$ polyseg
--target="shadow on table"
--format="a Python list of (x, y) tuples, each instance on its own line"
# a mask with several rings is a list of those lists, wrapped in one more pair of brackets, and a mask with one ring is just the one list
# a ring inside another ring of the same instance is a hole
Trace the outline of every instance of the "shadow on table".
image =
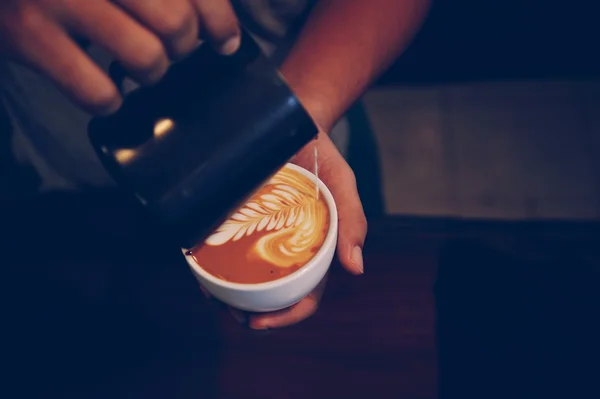
[(2, 328), (6, 350), (2, 356), (10, 373), (3, 380), (15, 383), (4, 387), (9, 394), (2, 397), (145, 397), (218, 397), (216, 385), (221, 341), (214, 313), (208, 309), (195, 281), (175, 248), (165, 248), (139, 219), (139, 214), (112, 192), (95, 192), (86, 194), (50, 194), (28, 201), (3, 202), (1, 209), (3, 291), (5, 295)]
[(600, 312), (600, 268), (597, 259), (586, 258), (584, 250), (578, 245), (572, 246), (556, 241), (553, 247), (536, 248), (536, 256), (521, 249), (515, 252), (499, 251), (492, 246), (471, 240), (459, 240), (447, 244), (441, 255), (436, 288), (437, 335), (438, 346), (440, 398), (467, 398), (600, 397), (600, 387), (597, 382), (600, 353), (598, 316)]

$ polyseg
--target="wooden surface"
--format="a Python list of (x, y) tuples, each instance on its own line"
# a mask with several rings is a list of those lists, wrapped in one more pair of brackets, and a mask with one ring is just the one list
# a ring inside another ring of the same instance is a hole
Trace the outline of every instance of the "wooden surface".
[(52, 195), (30, 202), (2, 203), (3, 239), (0, 249), (3, 256), (3, 360), (7, 365), (0, 397), (15, 398), (261, 398), (437, 398), (543, 397), (598, 397), (597, 375), (600, 371), (600, 326), (596, 319), (600, 311), (600, 268), (597, 224), (466, 223), (462, 221), (391, 219), (372, 221), (365, 257), (365, 276), (347, 276), (334, 264), (322, 307), (315, 316), (297, 326), (279, 331), (253, 332), (235, 322), (227, 313), (207, 302), (177, 251), (164, 247), (122, 202), (112, 194), (96, 193), (88, 197)]
[[(19, 395), (13, 397), (67, 397), (190, 398), (397, 398), (436, 398), (436, 360), (432, 290), (436, 263), (435, 252), (409, 250), (394, 244), (393, 237), (374, 239), (365, 256), (365, 275), (360, 278), (347, 275), (334, 264), (322, 307), (316, 315), (298, 326), (278, 331), (256, 332), (238, 324), (224, 311), (208, 304), (177, 252), (161, 248), (157, 240), (139, 233), (143, 243), (128, 239), (136, 228), (124, 222), (126, 212), (112, 196), (85, 197), (56, 196), (14, 207), (5, 215), (14, 240), (2, 250), (11, 255), (9, 295), (17, 306), (6, 326), (12, 342), (9, 358)], [(121, 238), (107, 234), (118, 225)], [(34, 247), (27, 244), (35, 237), (41, 239)], [(31, 384), (31, 375), (36, 375), (36, 384)]]
[[(436, 398), (436, 360), (432, 289), (435, 265), (435, 258), (425, 255), (404, 255), (392, 250), (388, 253), (367, 253), (365, 260), (366, 274), (358, 279), (334, 272), (321, 309), (313, 318), (293, 328), (270, 332), (262, 336), (257, 336), (242, 330), (231, 322), (226, 322), (222, 325), (227, 344), (223, 354), (223, 366), (221, 370), (221, 392), (227, 397), (270, 398), (338, 398), (393, 397)], [(257, 373), (247, 373), (254, 368)]]
[[(418, 253), (408, 254), (392, 246), (386, 250), (367, 251), (365, 255), (366, 274), (362, 277), (352, 277), (342, 272), (337, 264), (334, 267), (321, 308), (315, 316), (297, 326), (283, 330), (260, 332), (252, 331), (234, 321), (229, 314), (213, 307), (205, 310), (210, 313), (216, 311), (217, 318), (212, 326), (211, 363), (200, 355), (208, 349), (198, 348), (198, 358), (176, 372), (172, 378), (163, 376), (162, 367), (144, 372), (153, 377), (144, 377), (143, 395), (160, 392), (167, 396), (176, 386), (181, 397), (195, 397), (209, 386), (211, 394), (205, 397), (226, 398), (363, 398), (371, 395), (382, 398), (408, 397), (413, 398), (437, 398), (433, 295), (432, 289), (435, 275), (435, 257), (430, 253)], [(156, 296), (154, 302), (169, 300), (171, 307), (204, 307), (206, 302), (194, 293), (184, 299), (180, 286), (171, 280), (170, 294)], [(207, 329), (206, 320), (187, 315), (178, 319), (179, 326), (187, 323), (189, 330)], [(147, 306), (145, 311), (158, 317), (157, 310), (161, 304)], [(207, 367), (212, 369), (209, 374), (214, 380), (199, 379)], [(164, 290), (166, 276), (159, 279)]]

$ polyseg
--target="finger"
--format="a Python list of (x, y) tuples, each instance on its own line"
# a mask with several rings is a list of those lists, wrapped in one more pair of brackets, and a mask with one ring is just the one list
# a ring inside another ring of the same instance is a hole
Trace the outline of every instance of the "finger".
[(296, 304), (288, 308), (278, 311), (266, 314), (259, 314), (251, 315), (249, 319), (249, 327), (253, 329), (260, 330), (276, 328), (282, 328), (296, 324), (309, 317), (316, 312), (318, 305), (317, 301), (313, 296), (308, 296)]
[(198, 41), (198, 24), (196, 12), (188, 0), (155, 0), (151, 1), (129, 0), (116, 0), (117, 3), (134, 15), (162, 40), (170, 57), (175, 60), (180, 58), (191, 52), (195, 48)]
[(355, 175), (335, 146), (328, 137), (324, 137), (320, 139), (319, 152), (319, 177), (327, 186), (331, 192), (336, 202), (338, 215), (338, 244), (337, 251), (340, 262), (348, 271), (354, 274), (364, 274), (364, 264), (362, 254), (362, 250), (367, 232), (367, 222), (357, 188)]
[(203, 294), (208, 300), (214, 304), (218, 305), (220, 307), (226, 306), (230, 314), (234, 320), (241, 324), (245, 324), (247, 320), (246, 314), (244, 312), (226, 305), (222, 303), (214, 298), (212, 296), (202, 285), (199, 285), (200, 289)]
[(131, 73), (131, 77), (143, 84), (151, 84), (157, 82), (165, 73), (169, 65), (168, 57), (161, 41), (152, 33), (129, 16), (126, 12), (115, 5), (105, 1), (79, 1), (76, 6), (68, 7), (64, 17), (69, 28), (82, 35), (103, 48), (119, 61), (121, 65)]
[(61, 28), (41, 14), (37, 15), (33, 14), (27, 18), (31, 26), (27, 26), (20, 30), (19, 45), (22, 50), (23, 62), (48, 77), (73, 101), (88, 111), (97, 114), (109, 114), (118, 109), (121, 104), (121, 99), (117, 89), (110, 79), (73, 41)]
[(290, 326), (298, 323), (313, 315), (317, 309), (327, 283), (328, 275), (326, 274), (313, 291), (298, 303), (288, 308), (275, 312), (263, 314), (256, 314), (249, 317), (249, 327), (254, 329), (261, 330), (272, 328), (280, 328)]
[(229, 0), (217, 0), (213, 1), (199, 0), (192, 0), (193, 3), (199, 16), (202, 32), (213, 46), (215, 50), (224, 55), (230, 55), (236, 52), (240, 45), (241, 37), (240, 30), (235, 13)]

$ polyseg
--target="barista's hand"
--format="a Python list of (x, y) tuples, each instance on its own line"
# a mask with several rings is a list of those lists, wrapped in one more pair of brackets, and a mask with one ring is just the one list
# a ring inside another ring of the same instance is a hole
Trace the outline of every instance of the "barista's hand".
[[(327, 134), (320, 134), (319, 139), (311, 143), (298, 153), (292, 162), (309, 170), (314, 170), (314, 146), (318, 147), (319, 175), (320, 179), (325, 183), (332, 193), (336, 203), (338, 212), (339, 228), (337, 254), (341, 264), (349, 272), (356, 275), (364, 273), (362, 250), (367, 231), (367, 223), (357, 190), (355, 176), (351, 169), (330, 139)], [(267, 314), (256, 314), (246, 315), (236, 310), (231, 310), (234, 317), (240, 321), (247, 320), (251, 328), (258, 329), (278, 328), (295, 324), (309, 317), (316, 311), (326, 283), (325, 278), (315, 291), (298, 303), (287, 309)]]
[(87, 55), (76, 43), (73, 36), (85, 39), (105, 49), (141, 84), (151, 84), (160, 79), (166, 71), (171, 61), (185, 56), (197, 46), (199, 36), (208, 39), (221, 53), (230, 54), (236, 51), (240, 42), (240, 33), (236, 17), (228, 0), (33, 0), (0, 0), (0, 58), (5, 57), (22, 63), (46, 75), (54, 81), (60, 89), (76, 103), (93, 113), (110, 113), (120, 106), (121, 100), (117, 89), (110, 79)]

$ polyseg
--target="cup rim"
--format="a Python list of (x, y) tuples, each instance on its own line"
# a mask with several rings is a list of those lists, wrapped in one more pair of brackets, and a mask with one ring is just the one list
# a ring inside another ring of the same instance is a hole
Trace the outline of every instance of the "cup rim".
[[(321, 262), (322, 258), (326, 257), (329, 248), (337, 246), (338, 217), (337, 214), (337, 208), (332, 194), (328, 188), (321, 180), (317, 178), (321, 194), (325, 198), (329, 211), (329, 215), (330, 221), (329, 228), (323, 243), (315, 255), (304, 265), (294, 272), (284, 277), (274, 280), (261, 283), (240, 283), (230, 282), (216, 277), (206, 271), (200, 266), (195, 261), (191, 255), (187, 255), (188, 250), (182, 249), (184, 255), (191, 268), (204, 279), (211, 283), (226, 289), (237, 291), (262, 291), (284, 286), (302, 278), (302, 276), (318, 266)], [(284, 167), (288, 167), (306, 176), (314, 179), (315, 175), (306, 169), (297, 165), (288, 162)]]

